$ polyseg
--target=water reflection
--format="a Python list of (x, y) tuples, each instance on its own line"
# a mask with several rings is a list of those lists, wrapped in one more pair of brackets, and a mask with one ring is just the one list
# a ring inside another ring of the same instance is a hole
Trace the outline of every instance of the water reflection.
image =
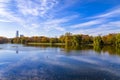
[(102, 46), (94, 46), (93, 49), (94, 50), (98, 53), (101, 53), (102, 49)]
[(19, 52), (19, 48), (20, 47), (16, 46), (16, 54), (20, 53)]
[[(120, 50), (118, 50), (119, 48), (112, 49), (114, 48), (109, 46), (104, 47), (100, 47), (84, 46), (59, 46), (61, 47), (55, 46), (51, 46), (53, 47), (47, 46), (31, 46), (15, 45), (7, 44), (8, 47), (4, 47), (1, 51), (0, 49), (0, 80), (119, 80), (120, 78), (120, 56), (117, 56), (120, 54), (118, 54)], [(21, 53), (16, 55), (15, 52), (16, 50), (16, 53)], [(14, 54), (10, 54), (13, 53), (14, 53)]]
[(106, 52), (110, 54), (111, 55), (119, 55), (120, 57), (120, 47), (110, 46), (93, 46), (95, 47), (91, 46), (85, 46), (87, 45), (83, 46), (85, 45), (77, 46), (44, 46), (32, 45), (28, 45), (26, 46), (31, 46), (43, 48), (45, 49), (50, 47), (51, 48), (61, 48), (61, 51), (66, 51), (64, 52), (68, 53), (72, 51), (76, 51), (85, 50), (86, 51), (93, 50), (98, 53), (99, 53), (99, 54), (103, 52), (104, 54)]

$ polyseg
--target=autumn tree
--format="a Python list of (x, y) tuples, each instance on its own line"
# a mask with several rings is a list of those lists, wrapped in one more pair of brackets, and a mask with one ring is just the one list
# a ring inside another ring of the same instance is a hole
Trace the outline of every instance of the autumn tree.
[(93, 42), (93, 37), (88, 35), (82, 35), (82, 44), (92, 44)]
[(116, 38), (116, 34), (108, 34), (110, 35), (106, 35), (102, 37), (102, 42), (103, 40), (104, 45), (114, 45), (115, 43)]

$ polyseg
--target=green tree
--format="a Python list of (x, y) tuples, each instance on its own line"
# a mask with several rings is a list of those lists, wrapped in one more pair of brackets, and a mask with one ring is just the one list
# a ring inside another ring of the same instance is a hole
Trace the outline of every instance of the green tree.
[(102, 44), (102, 40), (101, 36), (96, 36), (98, 37), (94, 37), (93, 44), (95, 46), (101, 46)]
[(65, 44), (68, 46), (72, 45), (72, 34), (70, 33), (66, 33), (65, 36)]
[(73, 35), (72, 38), (72, 42), (71, 42), (73, 46), (79, 46), (80, 45), (82, 40), (82, 36), (80, 35)]
[(120, 47), (120, 33), (116, 35), (116, 42), (115, 42), (117, 47)]
[(61, 35), (59, 39), (61, 43), (65, 43), (65, 35)]

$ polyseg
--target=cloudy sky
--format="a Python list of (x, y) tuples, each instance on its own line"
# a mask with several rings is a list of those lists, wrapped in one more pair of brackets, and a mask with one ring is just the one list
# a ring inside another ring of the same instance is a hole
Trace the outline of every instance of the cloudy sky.
[(17, 29), (18, 31), (19, 29), (20, 34), (24, 34), (26, 36), (35, 36), (33, 35), (40, 36), (47, 36), (49, 37), (54, 36), (58, 36), (67, 32), (70, 32), (74, 34), (80, 34), (99, 35), (99, 34), (104, 35), (110, 33), (115, 33), (120, 32), (120, 0), (0, 0), (0, 36), (10, 37), (14, 37)]

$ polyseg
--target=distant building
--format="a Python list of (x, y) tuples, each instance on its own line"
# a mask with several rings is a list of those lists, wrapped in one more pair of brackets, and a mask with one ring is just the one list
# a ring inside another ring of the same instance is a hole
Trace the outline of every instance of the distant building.
[(21, 34), (20, 37), (24, 37), (25, 36)]
[(19, 31), (16, 31), (16, 37), (19, 37)]

